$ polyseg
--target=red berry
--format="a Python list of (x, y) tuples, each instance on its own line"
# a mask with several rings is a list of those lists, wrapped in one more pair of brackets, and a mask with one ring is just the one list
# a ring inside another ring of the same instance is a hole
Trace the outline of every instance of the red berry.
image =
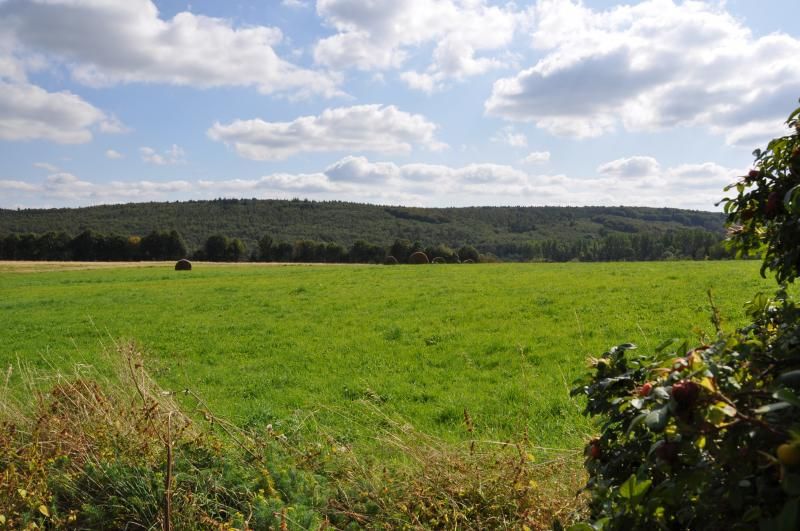
[(672, 386), (672, 396), (678, 404), (681, 409), (689, 409), (696, 401), (699, 395), (700, 389), (699, 385), (693, 381), (683, 380), (676, 383)]
[(759, 177), (760, 173), (758, 170), (750, 170), (748, 174), (748, 177), (751, 179), (755, 179)]
[(669, 463), (673, 463), (678, 457), (679, 445), (674, 442), (667, 441), (662, 444), (656, 448), (655, 453), (658, 458)]
[(598, 442), (593, 442), (590, 446), (589, 450), (589, 454), (592, 459), (598, 459), (600, 458), (602, 454), (602, 450)]
[(642, 397), (645, 397), (649, 395), (652, 390), (653, 385), (649, 382), (648, 382), (644, 384), (638, 389), (638, 395)]
[(780, 197), (778, 193), (773, 191), (769, 194), (767, 202), (765, 209), (765, 213), (766, 217), (771, 218), (775, 216), (778, 212), (780, 205)]

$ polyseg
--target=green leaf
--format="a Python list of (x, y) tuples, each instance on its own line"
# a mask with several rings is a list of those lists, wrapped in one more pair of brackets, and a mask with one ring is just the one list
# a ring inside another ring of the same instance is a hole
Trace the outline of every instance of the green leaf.
[(652, 392), (655, 397), (660, 399), (663, 400), (669, 400), (670, 396), (668, 391), (665, 388), (661, 387), (655, 387)]
[(633, 473), (619, 488), (619, 492), (620, 496), (631, 501), (634, 501), (644, 495), (651, 486), (652, 481), (648, 479), (640, 482)]
[(800, 526), (800, 503), (798, 503), (798, 499), (790, 499), (785, 503), (783, 508), (776, 521), (778, 531), (796, 531)]
[(653, 433), (661, 433), (665, 428), (669, 419), (669, 408), (667, 404), (658, 409), (651, 411), (646, 417), (644, 421), (646, 425)]
[(581, 523), (574, 524), (567, 528), (567, 531), (595, 531), (595, 528), (589, 524), (581, 522)]
[(800, 388), (800, 370), (793, 370), (781, 374), (777, 379), (778, 382), (783, 384), (789, 387), (796, 388)]
[(791, 404), (784, 402), (779, 402), (767, 405), (758, 408), (753, 411), (757, 414), (764, 414), (769, 413), (791, 407)]
[(648, 411), (645, 411), (636, 416), (631, 422), (628, 427), (626, 431), (626, 437), (638, 426), (645, 420), (649, 413)]
[(708, 411), (707, 416), (708, 422), (715, 426), (720, 426), (726, 420), (726, 416), (724, 412), (718, 407), (712, 406)]
[(752, 522), (758, 519), (761, 515), (761, 511), (760, 507), (756, 506), (752, 506), (746, 511), (742, 517), (742, 522)]
[(784, 473), (783, 480), (782, 478), (781, 485), (782, 489), (790, 496), (800, 496), (800, 474), (794, 473)]
[(680, 340), (677, 338), (671, 338), (664, 341), (655, 348), (655, 352), (659, 353), (671, 345)]
[(793, 392), (786, 388), (781, 388), (773, 394), (773, 397), (777, 399), (788, 403), (796, 407), (800, 408), (800, 399)]
[(783, 200), (786, 210), (790, 212), (795, 213), (800, 209), (800, 184), (790, 189), (784, 196)]

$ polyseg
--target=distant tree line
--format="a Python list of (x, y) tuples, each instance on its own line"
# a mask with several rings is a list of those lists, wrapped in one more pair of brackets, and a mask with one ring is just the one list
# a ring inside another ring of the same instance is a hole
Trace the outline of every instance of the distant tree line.
[(523, 243), (503, 243), (484, 246), (483, 253), (470, 244), (455, 249), (445, 244), (427, 245), (407, 239), (397, 239), (388, 247), (357, 239), (349, 248), (337, 243), (301, 239), (294, 242), (276, 241), (269, 235), (262, 236), (250, 253), (242, 240), (218, 234), (208, 237), (202, 247), (190, 253), (180, 233), (176, 231), (153, 231), (143, 237), (113, 234), (105, 235), (86, 230), (73, 237), (63, 232), (49, 232), (42, 234), (11, 234), (0, 238), (0, 259), (13, 260), (139, 261), (144, 260), (170, 260), (188, 257), (194, 260), (228, 262), (246, 261), (328, 263), (408, 263), (413, 253), (422, 252), (432, 261), (450, 263), (506, 260), (511, 261), (644, 261), (678, 259), (722, 259), (732, 257), (719, 234), (700, 229), (666, 231), (662, 234), (640, 233), (616, 233), (576, 240), (535, 240)]
[(92, 261), (120, 261), (167, 260), (183, 258), (187, 253), (187, 248), (180, 234), (175, 230), (163, 232), (153, 231), (144, 237), (134, 236), (123, 236), (115, 234), (105, 235), (86, 230), (73, 237), (63, 232), (49, 232), (42, 234), (11, 234), (0, 238), (0, 258), (7, 260)]
[(597, 238), (565, 241), (552, 239), (526, 242), (522, 244), (509, 243), (491, 246), (491, 253), (511, 261), (546, 261), (559, 262), (576, 260), (581, 261), (653, 261), (677, 259), (724, 259), (733, 257), (733, 253), (727, 248), (723, 239), (719, 234), (700, 229), (686, 229), (669, 231), (662, 234), (643, 233), (633, 234), (610, 234)]

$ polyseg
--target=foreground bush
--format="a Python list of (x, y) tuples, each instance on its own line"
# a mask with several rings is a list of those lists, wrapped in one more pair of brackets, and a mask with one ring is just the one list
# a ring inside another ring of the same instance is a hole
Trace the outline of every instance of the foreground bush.
[[(745, 306), (752, 323), (734, 332), (723, 332), (716, 309), (711, 317), (717, 332), (693, 347), (668, 342), (648, 354), (636, 355), (633, 344), (619, 345), (592, 362), (595, 371), (572, 392), (587, 396), (586, 414), (601, 418), (601, 435), (590, 441), (585, 450), (592, 521), (576, 525), (572, 529), (727, 529), (800, 530), (800, 310), (783, 285), (772, 298), (759, 293)], [(762, 271), (773, 270), (779, 283), (794, 280), (800, 268), (800, 108), (792, 113), (787, 123), (795, 132), (771, 142), (765, 151), (755, 151), (757, 167), (734, 186), (739, 196), (724, 200), (733, 244), (743, 254), (757, 251), (765, 261)]]

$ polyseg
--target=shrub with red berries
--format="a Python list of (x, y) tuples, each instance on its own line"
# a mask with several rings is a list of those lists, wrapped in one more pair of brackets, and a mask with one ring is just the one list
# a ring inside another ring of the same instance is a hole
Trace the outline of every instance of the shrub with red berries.
[(768, 270), (773, 270), (779, 283), (792, 281), (800, 268), (800, 180), (800, 107), (789, 116), (787, 123), (791, 134), (771, 140), (765, 150), (754, 151), (756, 169), (751, 170), (748, 174), (725, 189), (737, 191), (737, 197), (727, 197), (722, 200), (727, 217), (731, 242), (741, 255), (760, 255), (763, 259), (762, 276)]
[(800, 271), (800, 107), (787, 120), (794, 133), (771, 141), (765, 151), (755, 151), (756, 167), (731, 188), (736, 188), (739, 196), (723, 200), (728, 217), (731, 243), (743, 254), (759, 253), (764, 261), (762, 272), (773, 271), (780, 286), (773, 298), (759, 293), (745, 305), (751, 324), (734, 331), (724, 331), (711, 301), (716, 333), (694, 346), (675, 340), (667, 341), (654, 350), (640, 355), (633, 344), (618, 345), (591, 362), (594, 369), (571, 393), (587, 397), (585, 413), (600, 419), (600, 435), (589, 442), (585, 453), (592, 520), (573, 526), (574, 531), (645, 529), (745, 530), (784, 531), (800, 529), (800, 307), (790, 298), (786, 283), (792, 283)]

